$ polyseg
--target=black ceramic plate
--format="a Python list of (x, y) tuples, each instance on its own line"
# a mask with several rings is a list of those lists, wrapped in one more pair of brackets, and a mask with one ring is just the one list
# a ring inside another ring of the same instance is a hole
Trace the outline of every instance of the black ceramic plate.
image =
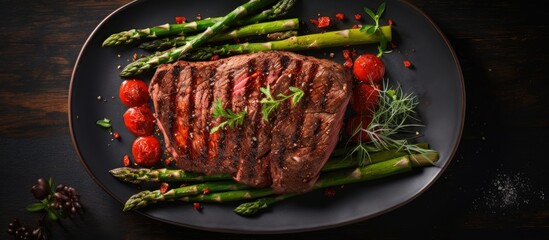
[[(381, 22), (386, 23), (388, 19), (393, 19), (394, 39), (399, 48), (383, 57), (387, 71), (386, 75), (390, 81), (399, 82), (406, 91), (414, 91), (420, 100), (419, 111), (426, 126), (421, 140), (430, 143), (432, 147), (440, 152), (440, 159), (437, 167), (429, 167), (390, 179), (369, 183), (349, 185), (334, 198), (325, 198), (320, 190), (281, 202), (257, 217), (247, 218), (235, 214), (231, 211), (237, 204), (205, 204), (202, 212), (195, 211), (191, 205), (183, 203), (164, 204), (140, 210), (142, 214), (157, 220), (188, 227), (214, 231), (233, 232), (268, 233), (306, 231), (338, 226), (367, 219), (396, 208), (412, 200), (428, 188), (441, 174), (450, 161), (457, 147), (462, 131), (465, 107), (465, 96), (462, 75), (458, 61), (449, 43), (433, 22), (422, 12), (407, 2), (389, 0)], [(244, 1), (206, 0), (202, 1), (156, 0), (131, 2), (107, 16), (92, 33), (83, 47), (75, 66), (71, 82), (69, 105), (69, 121), (74, 144), (82, 162), (93, 179), (106, 191), (121, 203), (138, 191), (136, 187), (116, 180), (108, 172), (111, 168), (121, 167), (123, 155), (130, 153), (131, 142), (135, 139), (123, 126), (122, 115), (126, 109), (116, 97), (121, 81), (118, 66), (125, 66), (134, 53), (141, 54), (134, 46), (118, 48), (102, 48), (101, 43), (109, 34), (127, 29), (147, 27), (174, 21), (174, 16), (186, 16), (191, 19), (198, 14), (205, 16), (222, 16)], [(287, 17), (299, 17), (310, 31), (317, 31), (308, 22), (319, 15), (334, 16), (339, 12), (346, 14), (347, 20), (334, 23), (333, 29), (348, 27), (358, 23), (353, 17), (355, 13), (361, 13), (367, 22), (367, 16), (363, 11), (364, 7), (377, 8), (381, 1), (299, 1)], [(112, 140), (107, 131), (97, 126), (94, 122), (105, 117), (112, 119), (113, 129), (121, 134), (121, 141)], [(329, 49), (303, 53), (325, 58), (331, 52), (336, 54), (335, 60), (342, 62), (340, 49)], [(375, 45), (354, 47), (358, 53), (377, 52)], [(405, 58), (413, 63), (413, 68), (404, 68), (402, 62)]]

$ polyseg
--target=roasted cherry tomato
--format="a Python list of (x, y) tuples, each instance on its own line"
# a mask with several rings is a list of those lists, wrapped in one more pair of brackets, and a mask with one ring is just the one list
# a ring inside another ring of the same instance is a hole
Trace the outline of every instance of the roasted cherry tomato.
[(384, 64), (380, 58), (375, 55), (371, 54), (363, 54), (356, 58), (355, 62), (353, 66), (353, 72), (355, 76), (358, 80), (370, 83), (380, 83), (383, 77), (385, 72), (385, 68)]
[(371, 115), (367, 114), (363, 115), (358, 115), (351, 118), (346, 121), (346, 133), (350, 140), (356, 142), (360, 141), (364, 143), (370, 141), (369, 135), (364, 131), (358, 129), (366, 129), (369, 124), (371, 123), (372, 119)]
[(126, 128), (132, 133), (137, 136), (143, 136), (152, 134), (154, 130), (154, 117), (148, 105), (143, 105), (139, 107), (131, 107), (124, 113), (123, 117)]
[(119, 97), (121, 102), (126, 106), (131, 107), (140, 106), (148, 102), (149, 99), (148, 88), (147, 84), (143, 80), (132, 79), (130, 80), (125, 80), (121, 85), (119, 91)]
[(160, 143), (157, 138), (151, 135), (139, 137), (133, 142), (132, 149), (132, 154), (134, 158), (135, 163), (147, 167), (151, 167), (157, 164), (160, 160), (162, 155), (162, 151)]
[(367, 114), (371, 115), (376, 109), (379, 104), (379, 87), (375, 87), (369, 84), (360, 83), (355, 85), (350, 102), (351, 108), (355, 113), (360, 114)]

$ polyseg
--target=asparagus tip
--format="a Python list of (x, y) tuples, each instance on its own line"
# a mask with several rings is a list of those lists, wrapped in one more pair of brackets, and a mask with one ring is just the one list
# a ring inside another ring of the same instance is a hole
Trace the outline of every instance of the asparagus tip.
[(242, 216), (250, 216), (255, 214), (260, 210), (268, 207), (268, 205), (263, 199), (259, 199), (259, 200), (251, 202), (247, 202), (239, 205), (233, 211), (237, 214), (241, 215)]

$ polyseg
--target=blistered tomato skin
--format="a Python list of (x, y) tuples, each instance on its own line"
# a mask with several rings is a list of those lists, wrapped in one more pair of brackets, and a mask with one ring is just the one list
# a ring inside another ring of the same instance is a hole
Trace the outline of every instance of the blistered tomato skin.
[(147, 84), (144, 81), (136, 79), (125, 80), (120, 86), (119, 93), (119, 98), (122, 103), (128, 107), (132, 107), (139, 106), (148, 103), (149, 99), (148, 88)]
[(133, 142), (132, 147), (132, 154), (134, 158), (135, 163), (139, 165), (147, 167), (151, 167), (157, 164), (160, 160), (162, 155), (162, 151), (160, 143), (157, 138), (151, 135), (139, 137)]
[(369, 84), (364, 84), (360, 83), (355, 85), (350, 102), (351, 109), (358, 114), (372, 114), (377, 108), (379, 104), (379, 86), (373, 86)]
[(371, 54), (361, 54), (355, 61), (353, 67), (353, 72), (357, 80), (369, 83), (380, 83), (385, 73), (385, 66), (381, 59), (375, 55)]
[(346, 128), (345, 128), (347, 136), (349, 137), (351, 141), (358, 142), (366, 143), (371, 141), (369, 140), (371, 140), (368, 134), (364, 131), (359, 131), (358, 132), (359, 128), (364, 129), (366, 129), (370, 123), (371, 123), (372, 119), (371, 115), (357, 115), (347, 120), (346, 124)]
[(132, 133), (137, 136), (143, 136), (152, 134), (154, 130), (154, 117), (148, 105), (144, 105), (139, 107), (131, 107), (124, 113), (123, 117), (124, 123), (127, 129)]

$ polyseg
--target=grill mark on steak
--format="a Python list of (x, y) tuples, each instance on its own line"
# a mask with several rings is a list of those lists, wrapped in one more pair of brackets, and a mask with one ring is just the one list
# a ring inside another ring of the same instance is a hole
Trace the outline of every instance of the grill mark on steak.
[(195, 88), (193, 91), (194, 100), (193, 121), (191, 123), (193, 127), (193, 141), (192, 139), (193, 147), (193, 161), (196, 162), (199, 169), (204, 169), (206, 166), (208, 148), (207, 147), (207, 137), (209, 134), (206, 130), (209, 117), (211, 116), (210, 111), (210, 107), (211, 101), (209, 101), (212, 89), (209, 84), (211, 68), (210, 66), (205, 66), (202, 70), (194, 69), (196, 70), (194, 74), (196, 80), (195, 83)]
[[(172, 89), (172, 91), (174, 91), (169, 93), (169, 103), (170, 101), (169, 107), (167, 123), (168, 123), (167, 129), (170, 129), (171, 132), (174, 132), (174, 125), (176, 109), (175, 98), (176, 100), (177, 93), (175, 90), (177, 87), (178, 79), (180, 72), (180, 65), (175, 65), (171, 72), (171, 79), (169, 82), (170, 87), (167, 89)], [(170, 141), (173, 141), (173, 137), (171, 135), (170, 137)], [(178, 145), (177, 148), (180, 152), (180, 149)]]
[(186, 114), (187, 118), (187, 127), (189, 128), (187, 138), (190, 142), (190, 147), (187, 147), (186, 151), (186, 155), (190, 157), (189, 161), (191, 162), (192, 169), (199, 169), (199, 165), (197, 159), (197, 152), (195, 147), (193, 143), (194, 141), (194, 129), (195, 123), (194, 125), (195, 115), (195, 98), (194, 93), (196, 92), (197, 80), (197, 71), (195, 66), (190, 66), (190, 80), (189, 89), (188, 106)]
[[(303, 65), (303, 61), (299, 60), (295, 60), (295, 65), (293, 69), (287, 70), (290, 72), (288, 76), (290, 79), (285, 89), (281, 89), (279, 93), (283, 93), (288, 96), (291, 92), (288, 90), (290, 86), (295, 86), (296, 82), (296, 78), (300, 77), (299, 73), (300, 73)], [(291, 103), (291, 99), (282, 102), (278, 107), (277, 112), (277, 123), (273, 124), (276, 126), (280, 124), (284, 124), (284, 123), (289, 114), (288, 109), (292, 108)], [(283, 168), (285, 158), (285, 153), (288, 147), (292, 147), (284, 144), (279, 144), (278, 142), (274, 143), (279, 147), (277, 152), (276, 163), (279, 168)], [(275, 96), (279, 94), (277, 93), (272, 95)], [(288, 117), (293, 119), (293, 116)], [(293, 142), (288, 143), (293, 145)]]
[[(244, 136), (255, 136), (256, 121), (255, 120), (258, 115), (259, 108), (261, 107), (256, 104), (258, 103), (257, 99), (259, 92), (260, 83), (259, 81), (263, 74), (261, 70), (257, 68), (255, 59), (251, 59), (246, 63), (247, 72), (246, 76), (238, 84), (243, 87), (243, 101), (245, 104), (247, 109), (247, 113), (240, 131)], [(241, 139), (240, 144), (238, 166), (235, 178), (241, 183), (256, 185), (255, 182), (259, 179), (255, 179), (256, 175), (260, 176), (261, 172), (256, 174), (254, 170), (256, 164), (257, 150), (257, 141), (254, 141), (252, 137), (244, 138), (238, 138)]]
[(326, 103), (328, 98), (327, 94), (329, 94), (329, 92), (328, 92), (331, 88), (333, 84), (333, 81), (327, 81), (324, 86), (325, 86), (322, 93), (322, 97), (320, 101), (320, 108), (323, 109), (326, 107)]
[[(205, 172), (211, 174), (222, 173), (225, 169), (220, 167), (220, 163), (222, 162), (222, 158), (225, 153), (224, 142), (226, 137), (225, 131), (218, 131), (210, 135), (209, 148), (207, 169), (206, 167)], [(213, 90), (212, 97), (212, 104), (219, 99), (222, 100), (227, 95), (226, 90), (227, 90), (228, 78), (224, 76), (220, 76), (216, 68), (214, 67), (216, 74), (212, 76), (209, 81), (211, 85)], [(209, 131), (223, 121), (221, 119), (213, 118), (213, 109), (210, 109), (210, 113), (211, 121), (207, 131)], [(231, 102), (223, 101), (225, 105), (230, 105)], [(223, 71), (223, 68), (218, 71)]]
[[(292, 141), (295, 147), (302, 145), (303, 139), (304, 129), (302, 126), (305, 121), (305, 111), (309, 105), (310, 102), (308, 97), (303, 97), (302, 100), (294, 107), (299, 107), (300, 111), (300, 116), (301, 118), (296, 121), (298, 132), (292, 136)], [(305, 81), (301, 85), (301, 90), (306, 94), (311, 94), (311, 86), (314, 79), (317, 73), (318, 68), (318, 64), (312, 64), (308, 69), (307, 73), (305, 76)]]
[[(234, 149), (234, 138), (232, 129), (228, 128), (227, 127), (227, 131), (222, 131), (226, 133), (225, 134), (223, 141), (224, 144), (219, 147), (221, 148), (225, 147), (224, 150), (221, 150), (222, 154), (220, 153), (217, 160), (221, 163), (220, 168), (221, 166), (222, 171), (225, 171), (233, 173), (234, 171), (233, 163), (231, 161), (232, 159), (230, 158), (231, 154)], [(225, 96), (222, 101), (224, 105), (224, 109), (232, 109), (233, 107), (232, 98), (233, 100), (234, 78), (234, 73), (235, 75), (234, 69), (230, 69), (227, 74), (227, 78), (228, 80), (226, 86), (226, 91)]]
[[(256, 70), (256, 62), (254, 58), (247, 62), (248, 68), (248, 77), (250, 78), (246, 84), (246, 88), (245, 95), (247, 102), (246, 106), (250, 106), (253, 102), (252, 94), (259, 92), (259, 88), (256, 89), (258, 80), (261, 73)], [(249, 165), (249, 167), (253, 168), (255, 164), (255, 160), (257, 152), (257, 142), (250, 138), (251, 141), (247, 143), (243, 141), (242, 146), (241, 152), (243, 155), (241, 158), (241, 170), (245, 165)], [(258, 108), (254, 107), (250, 107), (244, 125), (244, 129), (252, 129), (251, 133), (254, 133), (255, 123), (254, 119), (257, 114)], [(248, 178), (253, 178), (255, 171), (248, 170), (244, 170)]]
[[(174, 119), (174, 138), (176, 143), (180, 150), (180, 159), (177, 163), (179, 167), (193, 172), (195, 169), (191, 160), (190, 162), (191, 144), (189, 136), (192, 130), (189, 126), (189, 122), (191, 107), (191, 95), (193, 87), (192, 84), (191, 67), (187, 64), (181, 66), (182, 68), (178, 75), (177, 74), (178, 80), (176, 86), (175, 116)], [(191, 81), (186, 81), (183, 79), (191, 79)]]
[(212, 120), (212, 111), (209, 110), (212, 109), (212, 105), (214, 100), (214, 93), (215, 77), (217, 73), (216, 68), (211, 68), (208, 75), (206, 91), (207, 91), (207, 107), (208, 111), (207, 111), (204, 129), (204, 148), (202, 152), (201, 158), (205, 161), (204, 165), (208, 167), (208, 161), (210, 158), (210, 133), (209, 129), (211, 128), (210, 124)]

